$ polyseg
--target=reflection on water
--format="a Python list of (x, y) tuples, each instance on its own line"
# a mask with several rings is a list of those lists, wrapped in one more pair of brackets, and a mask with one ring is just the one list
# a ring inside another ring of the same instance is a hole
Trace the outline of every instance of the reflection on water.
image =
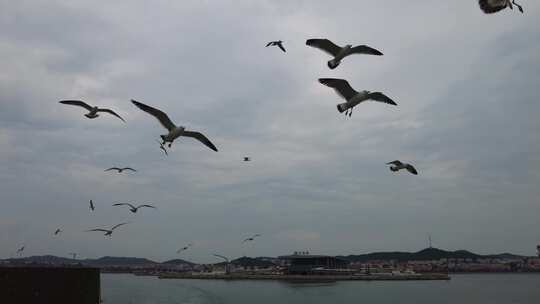
[(540, 274), (486, 274), (454, 275), (450, 281), (402, 281), (398, 282), (362, 281), (323, 282), (305, 283), (273, 281), (231, 281), (209, 280), (160, 280), (154, 277), (135, 276), (126, 274), (102, 274), (102, 292), (104, 303), (124, 304), (167, 304), (171, 303), (194, 304), (233, 304), (254, 303), (258, 304), (295, 303), (325, 304), (330, 303), (381, 303), (420, 304), (424, 303), (497, 304), (517, 304), (540, 303)]

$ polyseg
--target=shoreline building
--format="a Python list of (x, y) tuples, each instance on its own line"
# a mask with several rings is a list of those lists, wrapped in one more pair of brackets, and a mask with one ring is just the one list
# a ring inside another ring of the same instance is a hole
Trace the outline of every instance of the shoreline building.
[(319, 274), (329, 274), (333, 275), (338, 274), (342, 274), (349, 271), (355, 271), (350, 269), (349, 268), (349, 261), (332, 256), (320, 255), (311, 255), (307, 252), (295, 252), (294, 254), (277, 257), (282, 260), (286, 266), (285, 271), (286, 274), (298, 274), (302, 275)]

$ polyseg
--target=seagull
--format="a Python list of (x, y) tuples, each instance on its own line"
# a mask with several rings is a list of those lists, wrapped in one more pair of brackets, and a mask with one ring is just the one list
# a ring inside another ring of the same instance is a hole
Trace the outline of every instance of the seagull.
[(190, 248), (192, 245), (192, 243), (189, 243), (188, 245), (178, 250), (177, 249), (177, 254), (181, 253), (181, 252), (186, 250)]
[(516, 3), (515, 0), (479, 0), (478, 2), (481, 9), (484, 13), (489, 14), (495, 13), (500, 11), (508, 7), (513, 10), (513, 5), (514, 5), (518, 8), (521, 13), (524, 13), (522, 6)]
[(266, 47), (271, 46), (277, 46), (284, 52), (286, 52), (285, 48), (284, 48), (282, 43), (284, 42), (280, 40), (276, 41), (272, 41), (267, 44)]
[(63, 100), (59, 103), (70, 105), (73, 105), (82, 107), (89, 111), (90, 112), (84, 115), (88, 118), (93, 119), (99, 117), (98, 112), (103, 112), (111, 114), (115, 116), (125, 122), (125, 120), (119, 115), (112, 110), (104, 108), (99, 108), (96, 106), (91, 106), (84, 102), (79, 100)]
[(371, 92), (366, 90), (358, 92), (353, 89), (346, 80), (341, 79), (327, 78), (322, 78), (318, 80), (322, 84), (332, 88), (343, 98), (347, 101), (337, 105), (337, 110), (341, 113), (345, 111), (345, 115), (352, 116), (352, 109), (357, 105), (367, 100), (373, 100), (381, 102), (392, 105), (397, 105), (394, 101), (382, 93), (380, 92)]
[(251, 237), (244, 239), (242, 243), (244, 243), (250, 241), (254, 241), (255, 238), (261, 236), (260, 234), (256, 234)]
[(125, 170), (130, 170), (134, 172), (138, 171), (130, 167), (119, 168), (117, 167), (112, 167), (110, 168), (109, 168), (103, 171), (105, 171), (105, 172), (113, 170), (117, 170), (118, 173), (122, 173)]
[(245, 162), (247, 162), (251, 161), (251, 157), (244, 157), (243, 160)]
[(392, 171), (395, 172), (402, 169), (405, 169), (412, 174), (417, 175), (418, 175), (418, 172), (411, 164), (405, 163), (400, 162), (402, 161), (396, 160), (388, 163), (386, 164), (388, 165), (394, 165), (390, 167), (391, 172)]
[(163, 141), (163, 145), (169, 141), (169, 148), (171, 147), (174, 140), (181, 136), (190, 137), (197, 139), (211, 149), (217, 152), (218, 150), (215, 146), (206, 136), (201, 133), (187, 130), (182, 126), (176, 126), (169, 118), (166, 113), (154, 108), (136, 101), (135, 100), (131, 100), (133, 104), (143, 111), (153, 116), (159, 120), (159, 121), (169, 132), (168, 134), (160, 136)]
[(306, 41), (306, 45), (317, 48), (329, 54), (335, 58), (328, 61), (328, 67), (331, 69), (335, 69), (341, 62), (344, 58), (352, 54), (358, 54), (375, 55), (380, 56), (384, 54), (377, 50), (366, 45), (359, 45), (354, 47), (351, 45), (346, 45), (343, 47), (338, 46), (331, 41), (327, 39), (309, 39)]
[(168, 156), (168, 153), (163, 143), (158, 140), (157, 139), (158, 144), (159, 142), (160, 148), (165, 154), (166, 155)]
[(136, 207), (133, 205), (129, 203), (116, 203), (111, 206), (124, 206), (122, 205), (128, 206), (130, 207), (130, 211), (133, 213), (136, 213), (138, 209), (144, 207), (157, 209), (157, 208), (151, 205), (146, 204), (140, 205)]
[(91, 211), (94, 211), (95, 209), (92, 199), (91, 201), (90, 199), (89, 203), (89, 207)]
[(105, 232), (104, 236), (112, 236), (113, 231), (117, 228), (123, 225), (128, 224), (127, 222), (119, 224), (118, 224), (114, 226), (109, 230), (110, 229), (103, 229), (99, 228), (88, 230), (85, 232), (98, 231)]
[(57, 231), (54, 232), (54, 235), (57, 235), (63, 231), (59, 228), (55, 230)]
[(23, 252), (25, 250), (25, 246), (23, 246), (17, 250), (17, 252), (18, 254)]

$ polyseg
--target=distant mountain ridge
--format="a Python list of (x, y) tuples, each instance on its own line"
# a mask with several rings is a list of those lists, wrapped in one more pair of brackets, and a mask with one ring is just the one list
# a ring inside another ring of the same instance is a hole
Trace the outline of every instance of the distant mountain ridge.
[[(523, 259), (529, 257), (508, 253), (485, 255), (479, 255), (466, 250), (448, 251), (436, 248), (427, 248), (416, 252), (402, 252), (398, 251), (388, 252), (377, 252), (358, 255), (336, 256), (351, 262), (364, 262), (378, 260), (412, 261), (427, 260), (438, 260), (448, 258), (477, 259)], [(99, 267), (112, 266), (131, 266), (154, 265), (179, 265), (183, 264), (192, 265), (198, 265), (192, 262), (181, 259), (174, 259), (162, 262), (161, 263), (144, 258), (130, 257), (118, 257), (106, 256), (96, 259), (74, 259), (54, 256), (52, 255), (43, 255), (18, 258), (13, 258), (0, 260), (0, 264), (8, 262), (18, 264), (28, 263), (39, 264), (59, 265), (66, 264), (79, 264)], [(268, 260), (278, 258), (264, 257), (253, 258), (244, 256), (231, 261), (232, 264), (242, 266), (254, 266), (259, 267), (276, 265)], [(215, 264), (224, 264), (224, 262)]]

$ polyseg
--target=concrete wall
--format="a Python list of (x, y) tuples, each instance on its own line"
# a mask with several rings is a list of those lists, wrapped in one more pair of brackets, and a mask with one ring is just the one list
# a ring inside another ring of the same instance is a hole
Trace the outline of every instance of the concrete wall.
[(45, 303), (58, 304), (62, 303), (95, 304), (99, 303), (100, 299), (100, 274), (99, 269), (92, 268), (68, 267), (63, 268), (59, 267), (0, 267), (0, 303), (20, 304), (31, 303)]

